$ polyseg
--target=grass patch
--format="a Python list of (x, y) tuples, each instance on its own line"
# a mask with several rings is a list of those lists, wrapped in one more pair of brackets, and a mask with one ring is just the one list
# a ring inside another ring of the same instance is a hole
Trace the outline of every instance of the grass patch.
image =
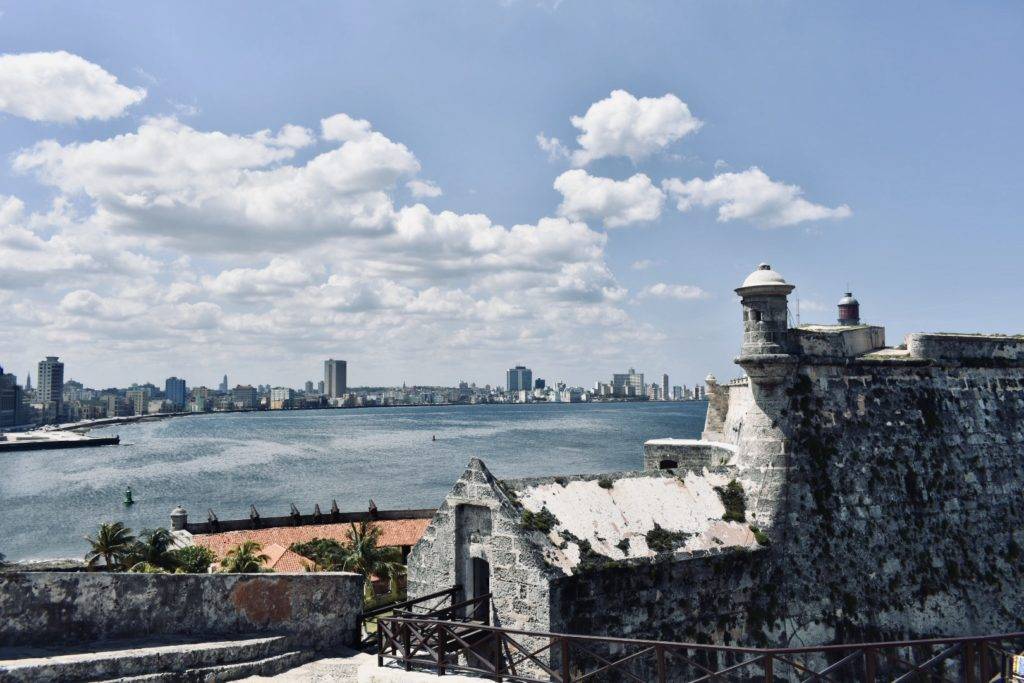
[(520, 522), (520, 528), (527, 530), (536, 530), (546, 534), (550, 533), (551, 531), (558, 522), (558, 520), (545, 506), (537, 514), (529, 510), (524, 510)]
[(742, 522), (746, 521), (746, 508), (745, 495), (741, 484), (734, 479), (724, 487), (715, 487), (715, 490), (718, 494), (725, 509), (722, 519), (726, 521), (731, 521)]
[(759, 528), (750, 524), (750, 529), (753, 534), (755, 539), (760, 546), (766, 547), (770, 545), (770, 540), (768, 536)]
[(654, 528), (647, 532), (646, 536), (646, 540), (648, 547), (656, 552), (672, 552), (684, 544), (691, 534), (679, 531), (670, 531), (660, 527), (656, 522)]

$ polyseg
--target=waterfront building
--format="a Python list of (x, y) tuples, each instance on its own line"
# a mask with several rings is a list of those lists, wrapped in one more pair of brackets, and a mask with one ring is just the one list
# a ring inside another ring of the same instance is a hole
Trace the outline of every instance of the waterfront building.
[(543, 390), (546, 386), (546, 381), (542, 378), (537, 378), (534, 383), (534, 388)]
[(172, 376), (165, 381), (165, 399), (172, 405), (174, 410), (179, 410), (185, 405), (187, 392), (185, 380)]
[(617, 397), (634, 397), (643, 396), (645, 392), (644, 374), (636, 372), (634, 368), (629, 368), (628, 373), (619, 373), (613, 374), (611, 385), (612, 385), (612, 394)]
[(506, 385), (507, 391), (511, 393), (529, 390), (533, 387), (532, 371), (526, 367), (521, 365), (517, 365), (513, 368), (507, 370)]
[(222, 380), (219, 386), (219, 391), (224, 394), (228, 393), (229, 389), (228, 388), (228, 377), (225, 373)]
[(670, 400), (670, 391), (669, 378), (668, 374), (663, 374), (662, 377), (661, 396), (661, 400), (667, 401)]
[(38, 386), (36, 394), (36, 402), (42, 404), (43, 410), (45, 414), (59, 420), (63, 412), (64, 364), (58, 360), (58, 356), (48, 356), (43, 360), (39, 362), (37, 370), (37, 378)]
[(294, 392), (291, 388), (283, 387), (273, 387), (270, 392), (270, 402), (269, 409), (276, 410), (291, 408), (294, 396)]
[(168, 412), (175, 410), (167, 400), (163, 399), (149, 399), (147, 406), (147, 414), (156, 414)]
[(149, 406), (149, 400), (150, 394), (148, 389), (138, 388), (126, 390), (125, 399), (129, 407), (134, 415), (142, 415), (146, 414)]
[(0, 429), (21, 425), (27, 423), (28, 419), (23, 389), (18, 385), (15, 374), (5, 374), (2, 367), (0, 367)]
[(341, 398), (347, 391), (347, 362), (343, 360), (339, 360), (329, 359), (324, 362), (324, 392), (328, 398)]
[(683, 391), (683, 387), (678, 385), (672, 386), (672, 400), (677, 401), (683, 400), (684, 396)]
[(249, 385), (237, 385), (232, 391), (232, 402), (235, 408), (247, 410), (257, 408), (259, 401), (257, 389)]

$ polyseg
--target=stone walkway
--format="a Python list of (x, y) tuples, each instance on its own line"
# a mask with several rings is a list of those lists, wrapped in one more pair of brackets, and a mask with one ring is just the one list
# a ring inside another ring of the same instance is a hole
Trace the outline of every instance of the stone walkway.
[[(268, 677), (256, 676), (241, 680), (251, 683), (262, 681), (272, 681), (280, 683), (433, 683), (438, 680), (436, 674), (405, 671), (397, 668), (378, 668), (376, 664), (376, 656), (362, 652), (348, 651), (336, 657), (318, 659), (280, 674)], [(492, 683), (485, 679), (456, 675), (447, 675), (446, 679), (450, 678), (461, 683)]]
[(376, 664), (376, 656), (352, 650), (347, 650), (335, 657), (318, 659), (277, 675), (268, 677), (258, 676), (241, 679), (248, 682), (271, 681), (282, 683), (355, 683), (358, 679), (357, 671), (361, 665), (368, 663)]

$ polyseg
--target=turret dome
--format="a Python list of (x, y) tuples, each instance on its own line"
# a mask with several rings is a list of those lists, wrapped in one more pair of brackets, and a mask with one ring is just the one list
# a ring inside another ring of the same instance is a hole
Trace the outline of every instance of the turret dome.
[(770, 265), (766, 263), (761, 263), (756, 270), (751, 273), (743, 282), (742, 287), (784, 285), (788, 284), (780, 274), (772, 269)]

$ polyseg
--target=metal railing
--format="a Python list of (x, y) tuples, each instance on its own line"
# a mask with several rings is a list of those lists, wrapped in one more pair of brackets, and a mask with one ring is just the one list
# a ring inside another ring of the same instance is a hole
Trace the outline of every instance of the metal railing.
[[(1024, 680), (1010, 671), (1014, 657), (1024, 649), (1024, 632), (975, 637), (962, 637), (786, 648), (753, 648), (525, 631), (495, 627), (466, 619), (441, 619), (398, 615), (380, 620), (377, 632), (378, 666), (390, 660), (407, 670), (428, 670), (437, 674), (460, 673), (480, 675), (499, 681), (530, 683), (575, 683), (583, 681), (685, 682), (735, 681), (772, 683), (776, 681), (876, 682), (981, 683)], [(454, 615), (479, 599), (448, 608)]]

